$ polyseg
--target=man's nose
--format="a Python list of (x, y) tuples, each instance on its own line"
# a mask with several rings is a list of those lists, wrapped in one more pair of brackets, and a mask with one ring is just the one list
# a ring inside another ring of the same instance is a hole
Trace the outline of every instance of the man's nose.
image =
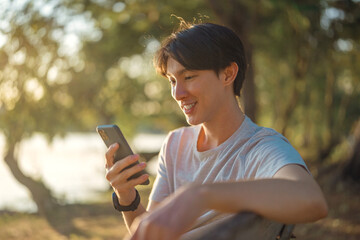
[(178, 101), (183, 99), (186, 95), (187, 92), (184, 85), (182, 83), (176, 82), (176, 83), (172, 88), (172, 97), (176, 100)]

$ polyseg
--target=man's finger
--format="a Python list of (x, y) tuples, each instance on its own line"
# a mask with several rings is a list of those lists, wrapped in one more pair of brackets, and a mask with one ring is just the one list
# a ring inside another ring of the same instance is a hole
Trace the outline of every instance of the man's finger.
[(119, 147), (118, 143), (115, 143), (111, 145), (108, 149), (105, 155), (106, 161), (106, 168), (108, 169), (112, 167), (114, 163), (114, 156)]
[(113, 171), (118, 173), (121, 172), (125, 169), (131, 165), (136, 163), (139, 159), (139, 155), (137, 154), (133, 154), (135, 155), (130, 155), (124, 158), (119, 161), (118, 161), (110, 166), (112, 172)]

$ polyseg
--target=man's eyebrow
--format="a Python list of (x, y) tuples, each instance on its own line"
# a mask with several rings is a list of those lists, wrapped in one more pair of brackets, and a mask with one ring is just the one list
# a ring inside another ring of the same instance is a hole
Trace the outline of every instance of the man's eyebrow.
[[(186, 72), (189, 71), (188, 69), (184, 68), (182, 69), (181, 69), (174, 74), (177, 75), (181, 75)], [(174, 75), (172, 74), (166, 73), (167, 78), (168, 77)]]

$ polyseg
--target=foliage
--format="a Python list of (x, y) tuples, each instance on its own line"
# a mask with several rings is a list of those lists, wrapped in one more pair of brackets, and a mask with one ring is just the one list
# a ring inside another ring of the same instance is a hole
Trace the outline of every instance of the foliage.
[[(87, 31), (94, 29), (89, 18), (86, 14), (78, 14), (61, 6), (51, 6), (51, 2), (43, 5), (40, 1), (26, 1), (22, 6), (20, 0), (11, 2), (3, 2), (1, 17), (2, 27), (1, 32), (2, 46), (0, 50), (1, 60), (0, 105), (0, 127), (7, 138), (17, 142), (23, 137), (29, 136), (35, 132), (41, 132), (51, 137), (59, 133), (64, 133), (68, 130), (81, 125), (76, 119), (76, 96), (72, 96), (69, 90), (71, 86), (78, 83), (73, 81), (73, 73), (81, 70), (84, 61), (76, 54), (82, 40), (96, 40), (101, 32), (86, 32), (77, 38), (74, 33), (80, 30), (70, 26), (79, 21), (90, 21)], [(77, 88), (82, 87), (76, 84)]]
[(273, 3), (272, 9), (264, 20), (269, 23), (260, 27), (263, 34), (254, 38), (257, 47), (263, 49), (256, 52), (257, 84), (261, 93), (260, 98), (262, 122), (276, 128), (285, 134), (299, 146), (307, 148), (312, 148), (320, 152), (328, 147), (333, 149), (334, 143), (338, 143), (348, 135), (355, 121), (359, 118), (360, 108), (359, 102), (360, 92), (360, 82), (356, 63), (359, 59), (359, 33), (355, 30), (360, 21), (360, 7), (358, 2), (346, 1), (323, 1), (319, 3), (301, 2)]

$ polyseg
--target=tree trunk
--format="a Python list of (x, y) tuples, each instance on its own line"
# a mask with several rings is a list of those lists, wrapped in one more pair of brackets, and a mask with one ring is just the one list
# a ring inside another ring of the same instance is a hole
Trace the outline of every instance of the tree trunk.
[(50, 190), (40, 181), (37, 181), (28, 176), (23, 173), (19, 167), (17, 159), (15, 155), (15, 150), (17, 143), (7, 143), (7, 150), (4, 158), (5, 162), (8, 166), (12, 174), (16, 180), (27, 188), (31, 194), (32, 198), (36, 204), (38, 209), (38, 213), (42, 216), (47, 216), (49, 212), (54, 210), (55, 208), (59, 206), (53, 197)]
[(359, 119), (356, 124), (355, 129), (353, 136), (354, 140), (353, 149), (342, 172), (342, 177), (343, 179), (353, 181), (357, 183), (360, 183), (360, 119)]
[[(326, 74), (326, 81), (325, 96), (324, 100), (325, 110), (324, 114), (325, 118), (325, 122), (327, 127), (325, 138), (326, 139), (325, 144), (321, 144), (319, 149), (319, 153), (317, 158), (320, 162), (324, 162), (331, 154), (337, 145), (341, 143), (340, 139), (340, 135), (337, 130), (339, 128), (335, 124), (335, 115), (333, 112), (335, 108), (333, 103), (335, 88), (335, 77), (333, 68), (328, 68)], [(328, 58), (329, 66), (333, 66), (334, 64), (331, 57)], [(320, 141), (323, 142), (325, 141)]]
[(13, 175), (17, 181), (28, 189), (38, 209), (38, 214), (46, 219), (48, 223), (52, 226), (54, 230), (63, 235), (68, 236), (74, 233), (81, 235), (85, 234), (81, 232), (73, 225), (72, 218), (74, 217), (72, 212), (65, 206), (60, 205), (57, 201), (53, 196), (50, 189), (45, 186), (43, 182), (35, 180), (28, 176), (23, 173), (19, 167), (15, 149), (19, 142), (20, 141), (14, 142), (8, 139), (7, 144), (7, 148), (5, 152), (4, 160)]
[(305, 81), (305, 76), (308, 70), (308, 66), (309, 60), (311, 56), (303, 56), (303, 54), (301, 54), (301, 42), (298, 42), (297, 45), (298, 46), (296, 51), (297, 59), (295, 66), (293, 76), (294, 74), (294, 83), (291, 95), (287, 105), (286, 105), (282, 118), (282, 126), (280, 131), (284, 136), (288, 135), (286, 133), (289, 123), (299, 101), (299, 100), (301, 93), (302, 85), (307, 83)]
[(298, 81), (300, 80), (295, 80), (294, 87), (293, 85), (292, 93), (289, 100), (284, 112), (283, 116), (281, 119), (282, 125), (281, 123), (281, 128), (280, 133), (281, 131), (282, 135), (286, 136), (286, 132), (289, 125), (289, 122), (297, 104), (299, 99), (299, 86)]
[(244, 42), (245, 48), (247, 61), (248, 63), (248, 67), (246, 75), (246, 79), (243, 86), (243, 90), (242, 93), (243, 93), (245, 112), (247, 116), (255, 122), (256, 120), (257, 105), (256, 102), (256, 90), (254, 80), (254, 75), (253, 58), (252, 60), (253, 53), (253, 49), (252, 45), (248, 42), (248, 38)]

